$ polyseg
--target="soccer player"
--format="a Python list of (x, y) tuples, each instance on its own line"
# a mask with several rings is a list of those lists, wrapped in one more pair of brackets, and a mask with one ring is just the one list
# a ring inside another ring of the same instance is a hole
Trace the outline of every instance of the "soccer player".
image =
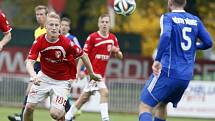
[[(35, 40), (41, 35), (45, 33), (46, 33), (45, 24), (46, 16), (48, 12), (48, 7), (47, 7), (43, 5), (39, 5), (35, 7), (35, 13), (37, 22), (39, 25), (39, 26), (36, 30), (35, 28), (34, 35)], [(19, 114), (15, 114), (15, 116), (8, 116), (8, 119), (11, 121), (20, 121), (20, 119), (22, 120), (23, 111), (24, 111), (28, 96), (28, 94), (33, 83), (31, 82), (29, 82), (28, 87), (27, 87), (25, 96), (22, 109), (20, 116)], [(40, 71), (40, 59), (38, 56), (37, 60), (34, 65), (34, 68), (37, 73)]]
[[(168, 7), (170, 12), (165, 14), (161, 16), (160, 23), (161, 28), (160, 41), (159, 43), (156, 57), (152, 66), (153, 73), (150, 78), (145, 84), (141, 93), (140, 99), (141, 101), (139, 107), (139, 121), (152, 121), (152, 115), (151, 111), (156, 105), (155, 112), (154, 121), (166, 121), (167, 113), (167, 105), (169, 102), (173, 103), (173, 107), (177, 108), (176, 107), (189, 83), (193, 76), (193, 70), (195, 62), (195, 54), (197, 49), (204, 50), (212, 47), (213, 43), (210, 35), (199, 18), (191, 14), (184, 11), (184, 8), (186, 4), (186, 0), (168, 0)], [(197, 42), (198, 37), (202, 41)]]
[[(75, 36), (70, 34), (69, 32), (70, 30), (71, 20), (69, 18), (65, 17), (64, 17), (62, 19), (61, 17), (61, 22), (60, 33), (69, 39), (73, 42), (78, 46), (81, 48), (80, 44), (78, 40)], [(67, 101), (67, 102), (65, 106), (66, 113), (68, 111), (71, 106), (72, 98), (70, 94)], [(76, 63), (70, 63), (70, 66), (76, 68)]]
[(0, 50), (1, 52), (3, 48), (11, 39), (11, 31), (12, 29), (5, 15), (1, 9), (0, 12), (0, 29), (3, 33), (3, 37), (0, 42)]
[[(100, 16), (98, 20), (98, 24), (99, 30), (89, 35), (84, 46), (84, 52), (88, 54), (89, 57), (93, 67), (93, 69), (95, 73), (100, 74), (103, 78), (101, 82), (97, 82), (91, 81), (89, 83), (83, 91), (83, 92), (77, 101), (71, 106), (70, 110), (66, 113), (65, 117), (66, 121), (71, 121), (73, 118), (75, 112), (80, 109), (83, 104), (86, 103), (95, 90), (98, 90), (101, 96), (100, 101), (100, 106), (102, 121), (109, 121), (108, 106), (108, 90), (105, 84), (105, 74), (106, 66), (110, 57), (111, 53), (112, 54), (118, 58), (121, 59), (123, 58), (123, 55), (119, 48), (118, 41), (115, 35), (109, 32), (110, 28), (110, 16), (107, 14), (105, 14)], [(83, 62), (79, 61), (77, 66), (77, 74), (79, 74), (82, 63)]]
[(69, 18), (65, 17), (64, 16), (61, 20), (61, 25), (60, 32), (63, 36), (64, 35), (71, 40), (77, 45), (80, 47), (81, 47), (79, 42), (77, 38), (78, 37), (76, 37), (73, 35), (69, 33), (70, 29), (71, 21)]
[[(51, 96), (51, 101), (50, 114), (53, 119), (58, 120), (64, 119), (64, 111), (65, 113), (64, 105), (67, 99), (67, 96), (69, 92), (71, 75), (70, 72), (70, 67), (68, 66), (68, 62), (67, 57), (73, 55), (74, 59), (81, 58), (90, 74), (90, 78), (97, 81), (100, 81), (100, 77), (92, 72), (93, 70), (91, 64), (87, 55), (83, 53), (83, 52), (77, 45), (72, 42), (67, 38), (59, 33), (60, 27), (60, 17), (56, 13), (52, 12), (47, 15), (45, 26), (47, 33), (39, 36), (32, 46), (26, 61), (26, 68), (33, 82), (33, 84), (28, 95), (27, 103), (25, 109), (23, 117), (24, 121), (33, 121), (33, 113), (36, 106), (48, 96)], [(40, 54), (41, 71), (37, 74), (33, 66), (39, 54)]]

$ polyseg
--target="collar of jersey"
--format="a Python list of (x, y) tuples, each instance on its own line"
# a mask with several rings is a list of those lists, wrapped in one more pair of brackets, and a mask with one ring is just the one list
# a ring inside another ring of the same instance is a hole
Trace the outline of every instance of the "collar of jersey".
[(172, 10), (172, 12), (185, 12), (185, 10)]
[(55, 43), (59, 41), (59, 37), (56, 41), (53, 42), (50, 42), (47, 37), (47, 34), (45, 34), (45, 38), (47, 42), (51, 43)]

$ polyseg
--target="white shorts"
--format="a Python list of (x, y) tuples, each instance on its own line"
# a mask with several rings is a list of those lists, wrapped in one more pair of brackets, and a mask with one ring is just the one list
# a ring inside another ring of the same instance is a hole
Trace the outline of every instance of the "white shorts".
[(35, 85), (33, 84), (28, 95), (28, 97), (27, 102), (32, 103), (39, 103), (43, 101), (43, 100), (49, 96), (50, 96), (50, 102), (51, 102), (50, 106), (52, 109), (52, 107), (56, 108), (60, 110), (64, 110), (64, 106), (66, 102), (67, 98), (67, 96), (69, 93), (71, 86), (70, 88), (70, 84), (68, 80), (56, 80), (49, 77), (40, 71), (38, 74), (38, 77), (40, 81), (41, 79), (40, 86)]
[[(107, 88), (106, 83), (105, 85), (105, 80), (106, 79), (102, 78), (102, 82), (101, 80), (100, 82), (92, 80), (89, 82), (88, 83), (83, 90), (85, 92), (92, 92), (97, 91), (103, 88)], [(90, 80), (89, 76), (88, 79), (89, 80)]]

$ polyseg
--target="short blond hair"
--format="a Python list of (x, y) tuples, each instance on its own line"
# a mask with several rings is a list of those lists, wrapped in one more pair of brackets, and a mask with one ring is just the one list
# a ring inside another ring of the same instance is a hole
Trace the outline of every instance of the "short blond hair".
[(56, 13), (53, 11), (52, 11), (48, 13), (46, 19), (47, 22), (48, 18), (52, 18), (57, 19), (60, 21), (60, 16)]
[(35, 7), (35, 12), (39, 10), (45, 10), (45, 14), (48, 14), (48, 10), (49, 11), (47, 6), (41, 5), (39, 5)]

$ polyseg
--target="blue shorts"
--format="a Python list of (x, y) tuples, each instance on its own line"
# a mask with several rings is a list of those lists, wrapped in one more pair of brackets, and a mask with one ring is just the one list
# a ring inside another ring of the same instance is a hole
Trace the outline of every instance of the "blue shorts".
[(36, 61), (34, 64), (34, 70), (37, 74), (41, 69), (40, 62)]
[(167, 75), (167, 73), (162, 71), (159, 77), (157, 78), (155, 78), (153, 74), (151, 75), (149, 80), (146, 83), (141, 91), (140, 100), (146, 104), (152, 107), (154, 107), (159, 103), (161, 102), (167, 104), (168, 102), (172, 102), (173, 103), (173, 107), (177, 107), (177, 104), (180, 100), (183, 94), (189, 83), (189, 80), (182, 80), (173, 78), (169, 78)]

